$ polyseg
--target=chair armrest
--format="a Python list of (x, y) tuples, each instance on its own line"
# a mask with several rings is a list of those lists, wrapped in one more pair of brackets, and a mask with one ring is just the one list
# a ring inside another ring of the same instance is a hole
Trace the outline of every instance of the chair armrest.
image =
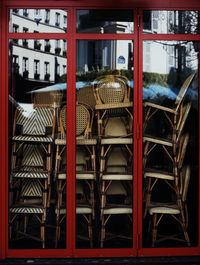
[(178, 112), (174, 109), (172, 109), (164, 106), (149, 102), (144, 102), (143, 105), (144, 109), (146, 107), (150, 107), (165, 111), (176, 114)]

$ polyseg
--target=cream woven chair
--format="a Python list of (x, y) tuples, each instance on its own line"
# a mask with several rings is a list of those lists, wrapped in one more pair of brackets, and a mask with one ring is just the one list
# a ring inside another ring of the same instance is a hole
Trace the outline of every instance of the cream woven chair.
[[(159, 243), (163, 241), (168, 241), (175, 240), (179, 242), (185, 242), (190, 247), (190, 241), (187, 229), (188, 227), (188, 218), (187, 201), (187, 197), (188, 189), (190, 178), (190, 166), (186, 165), (182, 170), (180, 177), (180, 183), (179, 188), (177, 192), (177, 198), (175, 203), (169, 203), (157, 204), (153, 205), (149, 210), (149, 212), (152, 217), (152, 231), (151, 229), (152, 237), (152, 247)], [(172, 232), (169, 234), (162, 234), (158, 233), (159, 229), (159, 226), (162, 222), (164, 218), (168, 218), (168, 222), (165, 225), (164, 232), (168, 231)], [(170, 225), (170, 221), (169, 217), (173, 219), (178, 225), (176, 234), (174, 234)], [(167, 224), (169, 224), (170, 229), (168, 229)]]
[(94, 89), (94, 93), (96, 101), (96, 105), (95, 107), (97, 115), (98, 131), (98, 135), (101, 136), (102, 132), (102, 126), (105, 127), (104, 122), (104, 118), (111, 116), (126, 116), (126, 115), (130, 116), (131, 114), (130, 110), (133, 105), (130, 99), (130, 87), (128, 81), (125, 77), (118, 75), (107, 75), (101, 77), (95, 81)]
[[(126, 155), (128, 156), (124, 150), (119, 147), (114, 147), (109, 153), (105, 163), (104, 171), (100, 173), (100, 195), (101, 211), (100, 216), (101, 224), (101, 228), (100, 243), (102, 248), (105, 240), (111, 239), (115, 237), (122, 238), (130, 239), (131, 235), (128, 236), (123, 233), (112, 234), (112, 235), (108, 233), (108, 227), (107, 225), (108, 221), (113, 222), (112, 217), (117, 215), (122, 216), (126, 215), (131, 222), (132, 218), (132, 182), (133, 178), (132, 173), (132, 166), (128, 163)], [(112, 197), (112, 202), (107, 199)]]
[[(96, 139), (91, 138), (91, 129), (93, 118), (93, 113), (91, 109), (87, 106), (82, 104), (77, 103), (76, 108), (76, 143), (77, 147), (76, 162), (76, 171), (77, 193), (80, 186), (85, 186), (87, 193), (84, 193), (84, 197), (85, 199), (83, 204), (77, 201), (76, 210), (77, 215), (82, 215), (86, 221), (88, 228), (88, 235), (90, 242), (90, 246), (92, 246), (92, 218), (93, 220), (95, 215), (94, 208), (94, 183), (96, 179), (96, 167), (95, 148), (97, 143)], [(57, 187), (57, 195), (56, 218), (56, 232), (55, 243), (56, 248), (60, 239), (60, 226), (64, 219), (67, 211), (65, 204), (63, 201), (63, 195), (65, 194), (66, 182), (66, 154), (65, 150), (66, 146), (66, 106), (63, 106), (60, 113), (60, 119), (61, 137), (55, 141), (57, 147), (56, 156), (56, 165), (55, 172)]]

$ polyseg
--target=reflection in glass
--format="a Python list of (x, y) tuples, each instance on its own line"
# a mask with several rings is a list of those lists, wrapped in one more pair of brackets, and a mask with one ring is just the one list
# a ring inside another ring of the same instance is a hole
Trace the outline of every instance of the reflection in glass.
[[(60, 216), (61, 210), (66, 212), (65, 205), (60, 198), (61, 190), (64, 192), (65, 188), (66, 172), (66, 158), (61, 156), (61, 152), (65, 154), (66, 137), (65, 137), (66, 119), (64, 124), (59, 120), (62, 106), (66, 101), (66, 74), (58, 66), (66, 68), (66, 56), (61, 49), (61, 55), (55, 55), (55, 53), (44, 52), (44, 45), (48, 43), (52, 45), (53, 50), (55, 46), (56, 40), (26, 40), (29, 46), (24, 48), (23, 40), (19, 39), (17, 44), (15, 40), (10, 40), (9, 45), (9, 66), (10, 70), (9, 83), (9, 247), (14, 249), (19, 248), (43, 248), (66, 247), (66, 227)], [(36, 48), (36, 44), (40, 45), (40, 49)]]
[[(115, 247), (125, 248), (132, 246), (133, 233), (132, 228), (132, 223), (133, 171), (133, 157), (132, 124), (133, 126), (132, 102), (133, 74), (132, 76), (133, 58), (133, 46), (131, 41), (125, 41), (119, 40), (115, 41), (108, 40), (104, 41), (77, 41), (77, 68), (76, 97), (77, 101), (76, 108), (76, 218), (76, 248)], [(123, 222), (123, 226), (119, 225)]]
[(199, 27), (198, 23), (199, 17), (199, 12), (197, 11), (185, 11), (179, 10), (161, 11), (155, 10), (151, 11), (149, 10), (145, 10), (143, 14), (143, 33), (148, 33), (159, 34), (157, 33), (166, 34), (197, 34), (199, 31), (198, 27)]
[(194, 41), (144, 41), (143, 46), (143, 138), (143, 247), (186, 247), (197, 245), (198, 223), (198, 149), (198, 82), (197, 78), (198, 66), (198, 43)]
[(133, 11), (131, 10), (98, 10), (92, 9), (94, 10), (78, 10), (77, 13), (77, 32), (87, 33), (132, 33), (134, 29), (133, 28)]
[(67, 31), (67, 13), (65, 10), (53, 9), (10, 9), (10, 27), (9, 31), (12, 32), (28, 33), (33, 32), (45, 32), (58, 33), (62, 33)]

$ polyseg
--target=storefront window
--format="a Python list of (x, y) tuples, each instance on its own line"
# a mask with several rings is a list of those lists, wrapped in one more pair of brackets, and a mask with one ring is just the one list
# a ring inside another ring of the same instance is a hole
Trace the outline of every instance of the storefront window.
[[(198, 135), (199, 112), (198, 97), (198, 49), (199, 43), (194, 41), (144, 41), (143, 44), (143, 203), (143, 246), (148, 247), (188, 247), (197, 245), (198, 225), (198, 211), (199, 207), (198, 198), (199, 173), (198, 164), (198, 148), (199, 144)], [(155, 58), (162, 58), (162, 60), (155, 60)]]
[(132, 111), (133, 103), (133, 76), (132, 72), (133, 62), (133, 48), (132, 41), (115, 40), (98, 41), (93, 40), (89, 41), (77, 41), (77, 50), (76, 97), (77, 101), (76, 108), (76, 213), (76, 244), (77, 248), (86, 248), (86, 243), (80, 239), (84, 236), (88, 243), (88, 247), (115, 248), (124, 248), (131, 247), (133, 243), (133, 195), (134, 191), (133, 178), (133, 115)]
[[(23, 46), (23, 40), (19, 39), (16, 45), (16, 40), (10, 40), (9, 45), (9, 127), (9, 223), (9, 248), (16, 249), (53, 248), (57, 247), (62, 248), (66, 247), (66, 223), (60, 218), (61, 212), (66, 211), (65, 200), (61, 200), (61, 194), (65, 199), (66, 175), (66, 156), (63, 155), (61, 160), (61, 154), (65, 154), (66, 138), (66, 126), (65, 111), (61, 113), (62, 106), (66, 104), (66, 73), (58, 72), (58, 65), (66, 66), (66, 54), (56, 55), (54, 51), (55, 40), (48, 40), (49, 45), (52, 45), (52, 52), (45, 53), (45, 40), (28, 40), (29, 44), (28, 48)], [(40, 44), (40, 49), (36, 49), (35, 43)], [(60, 40), (60, 42), (66, 43), (66, 41)]]
[(132, 33), (134, 29), (133, 28), (133, 11), (131, 10), (111, 10), (91, 9), (89, 10), (78, 10), (77, 13), (77, 32), (82, 33)]

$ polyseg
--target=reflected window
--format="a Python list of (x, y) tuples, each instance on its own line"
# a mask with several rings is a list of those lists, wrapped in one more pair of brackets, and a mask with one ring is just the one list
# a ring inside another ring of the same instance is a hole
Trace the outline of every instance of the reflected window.
[(40, 61), (38, 60), (34, 60), (34, 77), (37, 81), (40, 77), (40, 73), (39, 75), (40, 71)]
[(15, 33), (19, 32), (19, 25), (13, 24), (13, 32)]
[(27, 9), (23, 9), (23, 16), (28, 17), (29, 13), (28, 15), (28, 10)]
[(10, 23), (11, 25), (15, 24), (19, 26), (19, 30), (17, 31), (13, 28), (11, 29), (10, 27), (10, 32), (22, 32), (24, 31), (22, 29), (25, 24), (29, 29), (29, 33), (30, 32), (63, 33), (67, 31), (67, 11), (59, 9), (11, 9), (10, 12)]
[(199, 16), (199, 11), (185, 11), (179, 10), (173, 11), (175, 10), (167, 11), (159, 11), (155, 10), (151, 11), (150, 10), (146, 10), (143, 14), (143, 33), (159, 34), (197, 34), (199, 31), (199, 22), (198, 24)]
[(131, 10), (97, 10), (93, 9), (95, 10), (78, 10), (77, 13), (77, 32), (81, 32), (100, 33), (132, 33), (133, 31), (133, 11)]
[(60, 14), (56, 12), (55, 15), (55, 24), (57, 27), (60, 26)]
[(45, 23), (49, 24), (50, 18), (50, 10), (49, 9), (45, 9)]

